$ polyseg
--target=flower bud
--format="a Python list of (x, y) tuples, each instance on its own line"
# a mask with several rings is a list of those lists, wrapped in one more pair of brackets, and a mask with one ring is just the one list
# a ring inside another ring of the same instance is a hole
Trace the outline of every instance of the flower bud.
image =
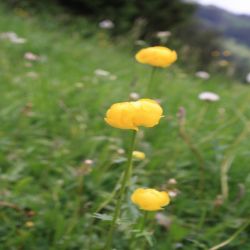
[(132, 155), (134, 159), (139, 160), (144, 160), (145, 158), (145, 153), (144, 153), (140, 151), (133, 151), (133, 154)]
[(219, 101), (220, 97), (220, 96), (215, 93), (211, 92), (203, 92), (199, 94), (198, 98), (203, 101), (214, 102)]

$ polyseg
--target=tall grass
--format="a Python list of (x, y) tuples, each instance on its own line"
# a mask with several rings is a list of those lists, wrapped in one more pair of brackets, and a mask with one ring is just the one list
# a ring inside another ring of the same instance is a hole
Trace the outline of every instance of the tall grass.
[[(48, 14), (34, 15), (27, 13), (20, 16), (20, 12), (7, 10), (1, 4), (0, 9), (0, 32), (12, 31), (27, 39), (26, 44), (13, 44), (5, 40), (0, 41), (0, 178), (0, 249), (102, 249), (115, 203), (110, 196), (126, 160), (120, 149), (126, 150), (129, 142), (126, 132), (109, 128), (103, 120), (106, 109), (114, 102), (128, 100), (130, 92), (137, 92), (141, 95), (150, 75), (149, 68), (134, 63), (133, 55), (125, 48), (113, 43), (102, 32), (84, 20), (78, 20), (75, 24), (71, 24), (71, 19), (63, 14), (52, 16)], [(145, 249), (208, 249), (230, 238), (249, 218), (250, 203), (249, 196), (250, 185), (249, 164), (250, 160), (249, 123), (250, 115), (249, 104), (250, 96), (249, 87), (234, 84), (228, 89), (228, 82), (224, 82), (223, 76), (212, 76), (207, 82), (197, 79), (175, 65), (168, 69), (156, 73), (154, 81), (157, 85), (156, 92), (160, 99), (166, 115), (155, 129), (140, 132), (137, 147), (146, 153), (148, 160), (135, 165), (134, 173), (141, 178), (133, 178), (130, 191), (138, 186), (146, 184), (151, 187), (160, 188), (164, 187), (171, 188), (167, 183), (170, 178), (176, 178), (179, 194), (163, 213), (170, 222), (167, 229), (153, 221), (145, 232)], [(126, 249), (133, 233), (129, 229), (134, 222), (128, 218), (137, 218), (139, 213), (126, 196), (127, 202), (123, 204), (126, 212), (122, 214), (120, 229), (116, 232), (115, 243), (116, 249)], [(200, 153), (204, 160), (205, 186), (202, 196), (199, 187), (199, 163), (194, 153), (180, 136), (177, 115), (180, 106), (186, 109), (185, 130), (193, 145)], [(245, 229), (226, 246), (228, 250), (233, 249), (248, 250), (250, 246), (249, 233)], [(221, 100), (216, 103), (204, 103), (197, 98), (198, 94), (206, 89), (220, 94)], [(27, 50), (40, 55), (44, 60), (28, 63), (23, 57)], [(222, 199), (221, 173), (225, 174), (227, 189), (227, 199)], [(95, 69), (105, 69), (117, 78), (95, 76)], [(93, 160), (93, 165), (89, 166), (83, 162), (87, 159)], [(135, 74), (137, 78), (136, 85), (130, 86)], [(150, 241), (155, 245), (150, 248)]]

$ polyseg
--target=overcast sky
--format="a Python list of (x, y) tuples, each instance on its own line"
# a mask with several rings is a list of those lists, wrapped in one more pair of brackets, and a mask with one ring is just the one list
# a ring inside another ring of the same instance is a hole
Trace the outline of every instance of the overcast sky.
[(229, 11), (233, 12), (237, 14), (246, 14), (250, 15), (250, 0), (193, 0), (195, 1), (204, 4), (211, 4), (225, 9)]

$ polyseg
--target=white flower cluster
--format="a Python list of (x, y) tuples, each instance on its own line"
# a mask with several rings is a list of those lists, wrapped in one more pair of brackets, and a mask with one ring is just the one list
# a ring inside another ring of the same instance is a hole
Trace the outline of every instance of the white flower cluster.
[(18, 44), (22, 44), (26, 42), (26, 39), (24, 38), (18, 37), (18, 35), (14, 32), (5, 32), (0, 34), (0, 39), (7, 40), (8, 40), (12, 43)]

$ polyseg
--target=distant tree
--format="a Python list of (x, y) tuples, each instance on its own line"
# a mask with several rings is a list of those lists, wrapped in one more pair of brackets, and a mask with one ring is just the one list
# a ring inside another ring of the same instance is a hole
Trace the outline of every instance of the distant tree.
[[(201, 23), (196, 20), (191, 21), (186, 23), (178, 27), (173, 31), (174, 35), (179, 41), (179, 49), (183, 52), (182, 59), (182, 63), (186, 64), (188, 67), (192, 67), (198, 69), (207, 69), (213, 61), (212, 52), (221, 49), (221, 42), (220, 38), (221, 38), (220, 34), (216, 31), (203, 26)], [(192, 61), (192, 63), (189, 62)]]
[(131, 30), (134, 23), (138, 18), (143, 18), (147, 24), (144, 31), (144, 35), (147, 35), (155, 31), (169, 29), (185, 21), (191, 17), (195, 9), (195, 4), (186, 3), (180, 0), (155, 0), (151, 1), (133, 0), (60, 0), (58, 1), (63, 5), (79, 14), (82, 14), (96, 20), (111, 19), (115, 24), (116, 28), (114, 29), (115, 33), (122, 33)]
[(5, 0), (10, 5), (16, 7), (16, 6), (36, 8), (38, 9), (43, 7), (48, 8), (57, 4), (63, 6), (74, 14), (77, 15), (83, 15), (97, 22), (98, 22), (104, 19), (110, 19), (115, 23), (115, 27), (113, 30), (114, 34), (121, 34), (130, 31), (137, 19), (142, 18), (147, 24), (143, 32), (144, 36), (147, 36), (155, 31), (170, 29), (175, 26), (188, 20), (193, 14), (195, 10), (195, 4), (188, 3), (181, 0), (154, 0), (150, 1), (136, 0), (44, 0), (40, 1), (32, 0)]

